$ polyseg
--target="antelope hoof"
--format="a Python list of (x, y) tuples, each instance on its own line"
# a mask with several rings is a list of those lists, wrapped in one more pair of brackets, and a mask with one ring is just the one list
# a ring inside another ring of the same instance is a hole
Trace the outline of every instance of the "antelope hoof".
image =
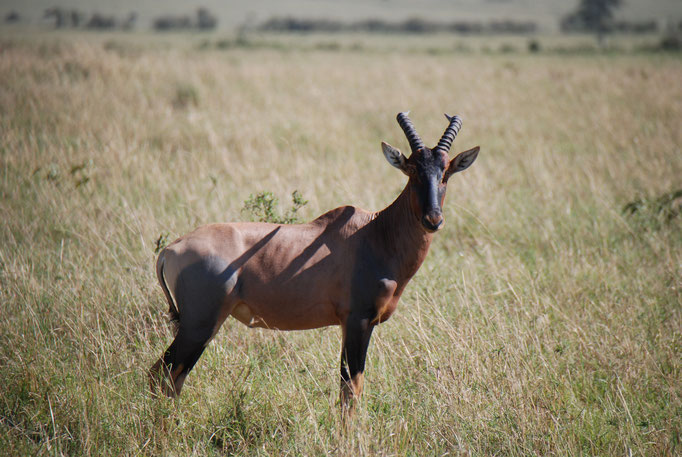
[(171, 373), (161, 360), (158, 360), (148, 372), (150, 390), (153, 397), (158, 398), (161, 393), (170, 398), (176, 398), (178, 394), (174, 386)]

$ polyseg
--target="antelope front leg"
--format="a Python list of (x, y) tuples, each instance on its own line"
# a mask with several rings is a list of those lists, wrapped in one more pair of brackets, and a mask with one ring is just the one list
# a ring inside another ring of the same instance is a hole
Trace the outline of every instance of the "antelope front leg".
[(343, 327), (343, 345), (341, 359), (341, 384), (340, 399), (343, 417), (352, 416), (356, 401), (360, 399), (363, 390), (364, 370), (367, 349), (374, 326), (370, 322), (370, 318), (355, 316), (351, 314)]

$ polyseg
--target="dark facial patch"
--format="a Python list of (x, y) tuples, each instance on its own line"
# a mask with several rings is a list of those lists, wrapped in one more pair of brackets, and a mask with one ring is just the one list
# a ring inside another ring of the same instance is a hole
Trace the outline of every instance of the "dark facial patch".
[(416, 216), (420, 219), (427, 230), (432, 231), (437, 230), (442, 222), (442, 206), (446, 190), (446, 184), (443, 180), (444, 172), (449, 163), (447, 154), (427, 148), (420, 148), (407, 160), (411, 170), (410, 181), (417, 195), (418, 207)]
[(410, 156), (409, 162), (414, 165), (417, 176), (420, 180), (427, 180), (431, 177), (435, 177), (440, 180), (447, 164), (447, 157), (444, 157), (444, 154), (437, 151), (435, 152), (427, 148), (422, 148)]

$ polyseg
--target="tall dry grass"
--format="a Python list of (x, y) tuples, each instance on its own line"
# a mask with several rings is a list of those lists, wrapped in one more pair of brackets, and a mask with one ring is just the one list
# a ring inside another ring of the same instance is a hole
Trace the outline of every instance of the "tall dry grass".
[[(681, 385), (682, 217), (663, 217), (652, 203), (627, 216), (621, 207), (638, 198), (647, 203), (682, 186), (680, 59), (666, 56), (554, 56), (302, 51), (282, 49), (203, 51), (175, 42), (99, 41), (86, 34), (4, 38), (0, 45), (0, 370), (0, 447), (5, 455), (282, 455), (675, 455), (681, 451)], [(150, 398), (145, 371), (171, 341), (165, 303), (153, 273), (155, 240), (164, 235), (171, 239), (202, 223), (243, 219), (242, 204), (251, 194), (267, 189), (284, 200), (295, 189), (311, 202), (301, 210), (306, 220), (343, 203), (377, 210), (393, 201), (405, 179), (383, 161), (379, 141), (407, 148), (394, 114), (407, 109), (426, 142), (435, 142), (446, 125), (442, 112), (464, 116), (464, 127), (453, 150), (481, 144), (482, 151), (473, 168), (451, 180), (445, 211), (446, 224), (392, 319), (378, 328), (370, 346), (364, 399), (350, 433), (340, 435), (337, 406), (340, 335), (337, 329), (284, 333), (248, 329), (230, 320), (193, 370), (179, 401)]]

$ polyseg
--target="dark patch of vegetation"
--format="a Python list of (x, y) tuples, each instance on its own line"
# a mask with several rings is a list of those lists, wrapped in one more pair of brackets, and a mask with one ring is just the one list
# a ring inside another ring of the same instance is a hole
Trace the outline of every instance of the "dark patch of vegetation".
[(678, 34), (669, 34), (663, 37), (662, 37), (658, 45), (658, 50), (665, 51), (672, 51), (679, 52), (682, 48), (682, 36)]
[(532, 53), (537, 53), (541, 51), (541, 46), (539, 41), (535, 39), (533, 39), (528, 42), (528, 51)]
[(464, 43), (460, 42), (456, 43), (453, 48), (455, 52), (464, 53), (471, 53), (473, 50), (470, 46)]
[(594, 45), (586, 44), (578, 44), (580, 45), (568, 46), (557, 46), (552, 48), (552, 52), (559, 54), (594, 54), (598, 52), (598, 48)]
[(341, 46), (340, 43), (332, 41), (327, 41), (329, 42), (322, 42), (315, 44), (315, 48), (319, 50), (330, 51), (337, 51), (341, 50)]
[(92, 158), (86, 161), (79, 164), (73, 165), (70, 170), (70, 174), (75, 181), (75, 187), (78, 188), (86, 184), (91, 180), (90, 171), (93, 165)]
[(176, 88), (174, 97), (172, 101), (173, 107), (177, 109), (184, 109), (190, 106), (198, 106), (199, 100), (199, 96), (197, 91), (195, 87), (189, 84), (179, 84)]
[(10, 24), (18, 23), (21, 19), (21, 18), (18, 12), (14, 11), (11, 11), (5, 15), (4, 20), (5, 23)]
[(92, 30), (111, 30), (119, 28), (126, 30), (133, 29), (138, 15), (134, 12), (129, 13), (125, 19), (121, 20), (111, 15), (104, 15), (96, 12), (88, 16), (79, 10), (56, 7), (52, 7), (45, 10), (43, 18), (54, 22), (54, 27), (59, 29), (64, 28), (84, 28)]
[(611, 25), (614, 10), (621, 5), (622, 0), (581, 0), (576, 10), (563, 18), (560, 23), (562, 31), (568, 31), (595, 32), (599, 34), (604, 34)]
[[(44, 168), (41, 166), (36, 167), (30, 176), (37, 178), (43, 177), (48, 181), (59, 187), (64, 183), (68, 183), (58, 164), (54, 163), (50, 163)], [(72, 182), (75, 188), (79, 188), (91, 181), (91, 174), (93, 166), (93, 161), (90, 159), (70, 167), (69, 174), (73, 180)]]
[[(642, 34), (649, 34), (659, 32), (659, 26), (657, 22), (653, 20), (646, 20), (642, 21), (616, 21), (603, 24), (602, 33)], [(560, 26), (563, 33), (575, 33), (592, 32), (596, 31), (586, 24), (572, 17), (566, 17), (561, 21)]]
[(441, 22), (427, 20), (420, 18), (410, 18), (400, 22), (391, 22), (378, 19), (371, 19), (352, 22), (345, 22), (327, 19), (314, 19), (287, 17), (274, 17), (257, 26), (258, 30), (266, 32), (291, 33), (335, 33), (339, 32), (390, 33), (424, 34), (435, 33), (478, 34), (527, 34), (536, 32), (538, 27), (534, 21), (524, 21), (506, 20), (485, 22), (467, 21)]
[(272, 192), (266, 191), (261, 192), (255, 195), (251, 194), (244, 204), (242, 211), (247, 213), (252, 221), (277, 223), (280, 224), (292, 224), (301, 222), (297, 214), (298, 210), (308, 203), (303, 197), (299, 191), (295, 190), (292, 194), (292, 206), (281, 216), (278, 207), (278, 200)]
[(214, 29), (217, 25), (218, 21), (216, 17), (205, 8), (199, 8), (197, 11), (196, 23), (198, 29)]
[(673, 30), (662, 36), (657, 43), (651, 44), (651, 43), (642, 45), (637, 47), (637, 51), (650, 53), (661, 52), (678, 52), (682, 51), (682, 32), (677, 32)]
[(116, 28), (117, 24), (116, 19), (112, 16), (106, 16), (98, 13), (94, 13), (91, 17), (86, 24), (86, 28), (91, 29), (101, 29), (103, 30)]
[(54, 7), (44, 10), (44, 19), (53, 20), (56, 28), (78, 27), (81, 25), (83, 16), (82, 13), (76, 10), (71, 10), (58, 7)]
[(171, 16), (167, 15), (156, 18), (153, 23), (154, 30), (160, 31), (175, 30), (190, 29), (192, 28), (190, 16)]
[(622, 33), (653, 33), (658, 31), (658, 27), (656, 22), (651, 20), (645, 21), (613, 21), (613, 15), (615, 10), (622, 5), (623, 0), (581, 0), (577, 9), (563, 18), (560, 22), (560, 27), (563, 32), (586, 32), (595, 34), (600, 45), (602, 45), (606, 34), (617, 32)]
[(655, 33), (659, 31), (658, 23), (654, 20), (647, 20), (643, 21), (621, 21), (613, 22), (607, 31), (618, 33), (629, 34), (644, 34)]
[(504, 34), (527, 34), (537, 32), (537, 25), (535, 22), (529, 21), (501, 20), (503, 21), (493, 21), (487, 24), (487, 28), (483, 31), (487, 33)]
[(626, 204), (622, 210), (623, 214), (630, 217), (632, 221), (646, 228), (658, 229), (663, 225), (671, 222), (682, 213), (682, 189), (678, 189), (664, 194), (658, 197), (648, 197), (636, 199)]
[[(275, 429), (265, 422), (258, 419), (263, 413), (258, 409), (262, 406), (250, 396), (248, 391), (240, 383), (224, 401), (224, 406), (216, 416), (210, 429), (211, 433), (208, 440), (212, 448), (224, 455), (243, 455), (246, 450), (260, 447), (265, 440), (280, 440), (283, 430)], [(250, 369), (246, 373), (247, 378), (250, 373)]]
[(173, 16), (175, 15), (167, 15), (156, 18), (153, 23), (153, 28), (158, 31), (185, 30), (212, 30), (217, 26), (218, 20), (207, 8), (199, 8), (196, 12), (195, 18), (188, 15)]
[(169, 233), (167, 232), (162, 232), (156, 240), (155, 243), (154, 254), (157, 254), (162, 250), (168, 245), (169, 239), (168, 241)]
[(142, 51), (142, 47), (136, 44), (129, 42), (124, 42), (113, 40), (107, 40), (102, 45), (103, 49), (108, 52), (114, 53), (121, 57), (135, 57), (139, 56)]
[[(222, 39), (215, 42), (215, 48), (222, 50), (226, 50), (234, 48), (252, 49), (259, 48), (286, 49), (286, 45), (277, 42), (253, 41), (244, 36), (239, 35), (234, 39)], [(202, 47), (207, 48), (211, 46), (211, 42), (207, 41), (202, 43)]]
[(499, 52), (503, 54), (516, 53), (517, 51), (516, 47), (511, 44), (507, 43), (502, 43), (499, 48)]
[(270, 19), (258, 27), (261, 31), (274, 32), (296, 32), (300, 33), (315, 32), (339, 32), (343, 31), (343, 24), (338, 21), (323, 19), (300, 19), (291, 17), (281, 18), (276, 18)]
[(89, 78), (90, 74), (89, 68), (79, 62), (74, 60), (75, 61), (67, 61), (63, 63), (62, 69), (62, 73), (69, 81), (74, 82), (84, 80)]

